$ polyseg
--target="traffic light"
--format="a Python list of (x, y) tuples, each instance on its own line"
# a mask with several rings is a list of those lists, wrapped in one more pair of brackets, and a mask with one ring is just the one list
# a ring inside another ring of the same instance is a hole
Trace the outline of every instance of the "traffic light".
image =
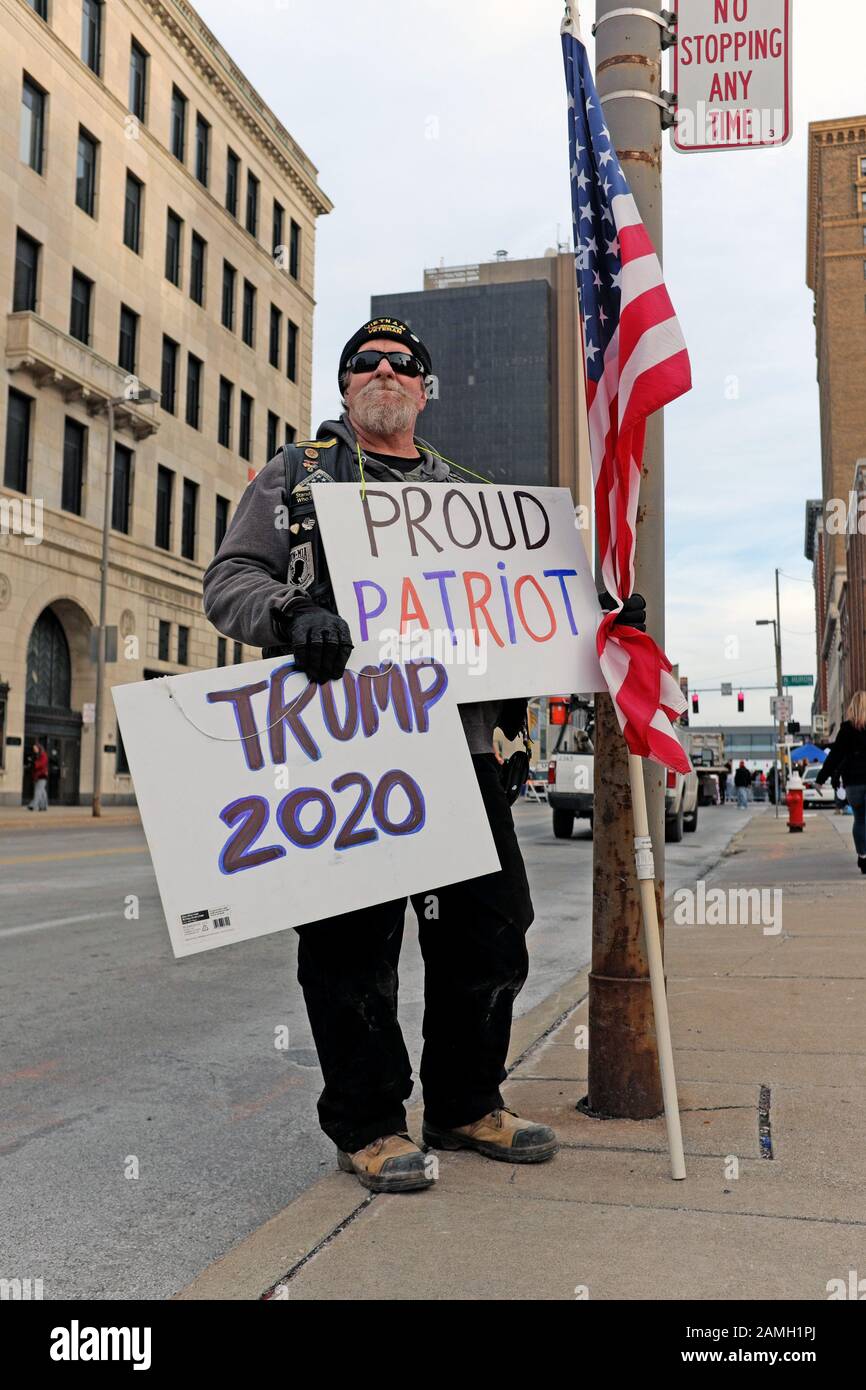
[(787, 734), (792, 735), (799, 734), (801, 730), (800, 722), (791, 720), (787, 724)]
[(744, 694), (741, 690), (737, 697), (738, 712), (742, 713), (744, 710)]
[(692, 713), (696, 714), (699, 713), (699, 699), (697, 693), (693, 693), (691, 698), (692, 702)]

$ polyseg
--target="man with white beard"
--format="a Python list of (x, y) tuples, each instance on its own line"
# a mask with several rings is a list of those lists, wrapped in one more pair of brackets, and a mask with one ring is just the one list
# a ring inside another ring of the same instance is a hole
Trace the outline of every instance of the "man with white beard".
[[(426, 380), (433, 368), (428, 350), (408, 325), (391, 317), (370, 320), (347, 341), (337, 370), (344, 411), (339, 420), (323, 422), (312, 441), (285, 446), (249, 484), (218, 552), (204, 575), (204, 611), (220, 633), (263, 649), (263, 656), (290, 654), (313, 682), (340, 679), (352, 652), (351, 633), (336, 609), (312, 499), (312, 487), (336, 481), (461, 481), (436, 451), (413, 431), (427, 403)], [(553, 1129), (520, 1117), (504, 1105), (499, 1088), (504, 1078), (514, 1002), (529, 972), (525, 935), (534, 917), (528, 883), (493, 745), (495, 727), (513, 739), (524, 725), (526, 700), (461, 705), (461, 718), (499, 858), (499, 871), (412, 896), (425, 968), (424, 1044), (420, 1067), (424, 1106), (422, 1140), (427, 1148), (466, 1149), (513, 1164), (549, 1160), (559, 1148)], [(298, 973), (325, 1082), (318, 1106), (321, 1126), (338, 1148), (338, 1165), (372, 1191), (396, 1192), (431, 1186), (436, 1164), (408, 1135), (404, 1102), (412, 1090), (412, 1069), (397, 1018), (398, 963), (407, 901), (403, 898), (299, 927)], [(642, 627), (646, 605), (634, 595), (618, 619)], [(289, 527), (276, 521), (288, 509)]]

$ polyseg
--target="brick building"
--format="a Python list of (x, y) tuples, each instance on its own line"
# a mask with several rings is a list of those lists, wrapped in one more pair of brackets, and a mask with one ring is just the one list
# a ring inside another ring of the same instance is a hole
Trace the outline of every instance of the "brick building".
[[(839, 515), (849, 512), (857, 526), (856, 507), (849, 509), (858, 462), (866, 457), (866, 189), (866, 116), (812, 122), (809, 127), (807, 258), (806, 282), (814, 292), (821, 435), (823, 527), (821, 533), (821, 580), (824, 586), (822, 602), (815, 601), (822, 622), (818, 634), (818, 690), (825, 690), (826, 706), (815, 713), (827, 715), (829, 735), (835, 734), (851, 691), (852, 666), (846, 670), (846, 659), (862, 650), (864, 622), (863, 591), (846, 589), (850, 534), (837, 524)], [(806, 548), (814, 547), (815, 528)]]

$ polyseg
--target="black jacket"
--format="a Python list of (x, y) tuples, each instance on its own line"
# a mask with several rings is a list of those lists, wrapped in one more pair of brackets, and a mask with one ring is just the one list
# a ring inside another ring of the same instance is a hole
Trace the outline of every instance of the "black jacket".
[[(312, 497), (312, 485), (361, 480), (357, 441), (346, 413), (339, 420), (322, 422), (314, 440), (287, 445), (276, 454), (247, 486), (220, 546), (203, 575), (204, 613), (219, 632), (233, 639), (262, 648), (264, 658), (290, 653), (274, 625), (274, 615), (301, 594), (333, 612), (337, 611)], [(414, 440), (422, 456), (411, 476), (423, 482), (460, 481), (430, 446), (418, 437)], [(501, 701), (497, 723), (509, 739), (517, 736), (526, 713), (526, 700)], [(407, 475), (372, 460), (360, 449), (365, 476), (401, 482)]]
[(748, 768), (744, 767), (738, 767), (734, 776), (734, 783), (736, 787), (749, 787), (752, 782), (752, 775)]
[(831, 779), (834, 785), (841, 779), (845, 786), (866, 785), (866, 729), (858, 730), (850, 721), (844, 720), (840, 728), (835, 741), (826, 759), (816, 780), (819, 785)]

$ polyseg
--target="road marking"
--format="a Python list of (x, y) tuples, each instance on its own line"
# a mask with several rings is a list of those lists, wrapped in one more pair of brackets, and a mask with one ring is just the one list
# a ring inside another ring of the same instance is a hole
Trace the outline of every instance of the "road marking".
[(55, 861), (120, 854), (139, 853), (147, 853), (147, 846), (123, 846), (110, 848), (27, 855), (0, 857), (0, 864), (5, 866), (30, 863)]
[(16, 927), (0, 929), (0, 938), (29, 933), (45, 929), (108, 918), (118, 917), (117, 911), (107, 911), (105, 912), (90, 913), (58, 919), (52, 919)]

